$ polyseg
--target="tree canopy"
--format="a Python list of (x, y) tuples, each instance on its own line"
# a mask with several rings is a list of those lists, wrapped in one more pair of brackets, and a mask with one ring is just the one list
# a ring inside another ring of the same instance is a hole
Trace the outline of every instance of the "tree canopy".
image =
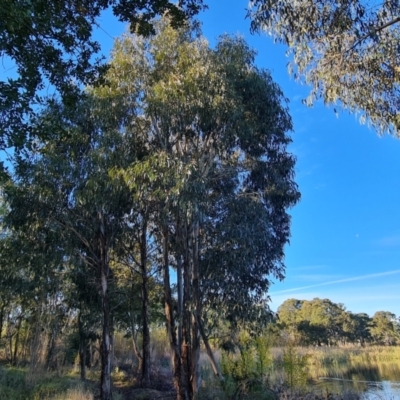
[[(208, 335), (223, 319), (231, 329), (250, 322), (260, 325), (269, 311), (267, 293), (272, 275), (280, 280), (284, 275), (284, 246), (290, 236), (290, 217), (287, 211), (300, 197), (294, 178), (295, 157), (286, 150), (292, 139), (288, 134), (292, 127), (284, 96), (267, 71), (256, 67), (254, 60), (255, 53), (241, 38), (222, 36), (215, 49), (211, 49), (196, 27), (190, 24), (175, 31), (166, 17), (155, 24), (156, 34), (146, 38), (127, 34), (116, 41), (110, 62), (100, 82), (86, 88), (85, 95), (72, 105), (53, 98), (29, 125), (38, 133), (34, 142), (16, 155), (14, 175), (4, 190), (8, 208), (8, 224), (17, 233), (40, 234), (50, 253), (55, 248), (59, 257), (44, 270), (44, 276), (52, 270), (52, 265), (69, 261), (72, 285), (80, 290), (97, 291), (94, 302), (81, 295), (82, 301), (69, 301), (77, 316), (79, 344), (82, 350), (90, 333), (88, 315), (97, 302), (102, 307), (92, 314), (101, 318), (102, 357), (101, 399), (111, 400), (111, 342), (114, 325), (125, 327), (134, 338), (141, 328), (143, 349), (135, 351), (143, 366), (142, 385), (150, 383), (150, 286), (158, 287), (158, 298), (163, 297), (169, 342), (174, 358), (174, 382), (180, 399), (193, 399), (199, 387), (200, 370), (199, 366), (200, 340), (204, 342), (211, 360), (213, 356)], [(131, 287), (140, 288), (140, 297), (127, 302), (126, 296), (136, 296)], [(169, 277), (173, 270), (177, 276), (176, 286)], [(113, 309), (114, 295), (120, 299), (120, 304)], [(84, 352), (80, 351), (80, 366), (84, 366)], [(27, 259), (35, 258), (36, 253), (27, 252)], [(87, 285), (82, 276), (92, 276)], [(122, 276), (130, 276), (124, 284)]]
[(102, 0), (85, 0), (77, 2), (66, 0), (51, 2), (40, 0), (26, 1), (6, 0), (1, 3), (0, 16), (0, 57), (8, 57), (16, 66), (16, 77), (0, 81), (0, 149), (12, 146), (19, 148), (23, 146), (31, 131), (29, 119), (44, 100), (38, 95), (45, 86), (52, 85), (58, 94), (67, 102), (74, 103), (82, 85), (92, 84), (105, 69), (100, 60), (94, 58), (100, 49), (100, 45), (92, 37), (93, 26), (98, 26), (97, 19), (105, 9), (112, 7), (114, 13), (121, 21), (129, 22), (132, 32), (147, 35), (154, 33), (153, 21), (156, 16), (168, 14), (172, 26), (177, 27), (184, 25), (188, 19), (204, 8), (202, 0), (182, 0), (177, 3), (163, 0), (122, 0), (118, 1)]
[(334, 302), (328, 299), (323, 299), (315, 298), (312, 300), (305, 300), (289, 299), (280, 305), (277, 311), (278, 318), (277, 323), (281, 330), (280, 334), (286, 334), (293, 342), (303, 345), (319, 345), (324, 344), (329, 345), (336, 344), (355, 343), (362, 345), (369, 343), (391, 345), (399, 341), (400, 326), (395, 315), (389, 312), (381, 311), (376, 312), (371, 319), (366, 313), (355, 314), (346, 310), (343, 304)]
[(305, 103), (311, 105), (317, 98), (322, 98), (326, 104), (337, 104), (353, 112), (360, 113), (360, 122), (368, 122), (380, 133), (389, 133), (400, 138), (399, 90), (400, 74), (400, 53), (399, 40), (400, 4), (396, 1), (387, 1), (381, 2), (358, 0), (251, 0), (249, 14), (253, 31), (266, 31), (277, 41), (289, 46), (288, 52), (292, 57), (288, 65), (289, 72), (297, 79), (311, 85), (311, 92)]

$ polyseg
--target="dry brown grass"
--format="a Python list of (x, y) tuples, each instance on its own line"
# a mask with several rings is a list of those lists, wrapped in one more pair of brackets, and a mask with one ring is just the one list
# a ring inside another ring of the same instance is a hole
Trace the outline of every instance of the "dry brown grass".
[(57, 394), (58, 395), (42, 400), (93, 400), (94, 396), (92, 392), (82, 386), (77, 386), (76, 388), (72, 388), (67, 390), (65, 393)]

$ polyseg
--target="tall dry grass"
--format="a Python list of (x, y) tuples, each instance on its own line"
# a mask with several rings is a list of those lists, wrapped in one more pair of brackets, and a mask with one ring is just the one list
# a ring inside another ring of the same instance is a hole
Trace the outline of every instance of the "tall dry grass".
[(76, 386), (78, 387), (68, 389), (67, 391), (63, 393), (57, 394), (53, 396), (41, 398), (40, 400), (93, 400), (94, 396), (92, 392), (82, 386)]

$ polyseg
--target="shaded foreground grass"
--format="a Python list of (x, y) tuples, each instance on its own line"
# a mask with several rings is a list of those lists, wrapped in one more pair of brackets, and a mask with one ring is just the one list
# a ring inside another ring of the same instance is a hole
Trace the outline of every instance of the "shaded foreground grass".
[[(41, 373), (31, 377), (29, 371), (24, 369), (8, 367), (0, 367), (0, 400), (96, 400), (99, 394), (97, 381), (80, 382), (77, 376), (69, 374), (61, 375), (57, 374)], [(230, 400), (237, 399), (270, 400), (328, 400), (358, 400), (359, 397), (346, 395), (336, 396), (322, 396), (312, 395), (282, 387), (265, 391), (265, 387), (260, 386), (260, 390), (254, 390), (254, 385), (249, 391), (247, 386), (249, 382), (245, 383), (237, 393), (228, 393), (213, 379), (204, 382), (199, 394), (198, 400)], [(175, 400), (174, 391), (164, 391), (152, 389), (144, 389), (138, 388), (133, 379), (128, 379), (120, 375), (115, 377), (115, 383), (118, 388), (114, 393), (114, 400), (148, 400), (152, 399), (165, 400)]]
[(94, 400), (96, 392), (96, 385), (90, 382), (82, 383), (75, 376), (68, 374), (63, 375), (57, 374), (52, 374), (41, 371), (31, 372), (27, 369), (1, 366), (0, 369), (0, 400)]
[[(349, 392), (344, 387), (338, 392), (333, 386), (325, 385), (313, 391), (309, 388), (290, 388), (285, 386), (283, 372), (278, 367), (282, 360), (283, 349), (272, 349), (272, 362), (267, 374), (261, 379), (245, 379), (238, 384), (234, 384), (227, 379), (223, 387), (215, 379), (206, 359), (202, 356), (202, 377), (203, 381), (198, 400), (232, 400), (239, 399), (274, 400), (360, 400), (366, 386), (354, 384)], [(296, 348), (299, 354), (308, 355), (307, 373), (310, 381), (317, 382), (320, 377), (337, 377), (341, 379), (365, 380), (365, 371), (377, 373), (376, 379), (400, 380), (400, 347), (378, 347), (364, 348), (350, 347), (348, 348)], [(52, 373), (37, 371), (33, 373), (28, 369), (0, 366), (0, 400), (96, 400), (99, 394), (98, 385), (99, 380), (98, 371), (88, 371), (88, 382), (82, 383), (79, 379), (77, 373), (65, 370)], [(162, 360), (163, 367), (160, 369), (161, 361), (155, 358), (153, 362), (152, 381), (154, 387), (148, 390), (140, 389), (136, 375), (131, 371), (127, 372), (116, 369), (113, 374), (115, 400), (156, 399), (173, 400), (175, 396), (171, 383), (171, 375), (165, 367), (166, 361)], [(393, 400), (394, 396), (377, 396), (375, 400)]]

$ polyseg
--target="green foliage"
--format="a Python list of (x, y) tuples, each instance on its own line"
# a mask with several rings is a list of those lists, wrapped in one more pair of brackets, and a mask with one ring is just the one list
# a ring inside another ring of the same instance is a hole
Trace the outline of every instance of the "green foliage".
[(399, 62), (400, 50), (398, 44), (400, 35), (399, 20), (399, 3), (395, 1), (371, 2), (360, 0), (285, 0), (281, 1), (271, 0), (251, 0), (249, 14), (252, 19), (252, 30), (268, 31), (278, 41), (290, 46), (288, 52), (292, 56), (289, 66), (289, 74), (293, 73), (296, 78), (311, 85), (311, 92), (306, 102), (309, 106), (318, 98), (322, 98), (326, 104), (339, 104), (350, 111), (360, 113), (360, 122), (368, 121), (381, 133), (387, 132), (400, 137), (400, 119), (398, 103), (400, 76)]
[(176, 28), (186, 24), (187, 20), (204, 8), (202, 0), (181, 0), (178, 5), (173, 2), (161, 0), (149, 1), (135, 0), (131, 1), (83, 0), (77, 3), (66, 0), (51, 2), (44, 0), (21, 1), (6, 0), (1, 2), (0, 15), (0, 56), (10, 58), (16, 65), (17, 77), (0, 82), (0, 118), (2, 122), (0, 130), (0, 148), (15, 146), (17, 150), (23, 147), (27, 138), (43, 133), (32, 128), (28, 121), (36, 118), (35, 114), (39, 106), (45, 104), (45, 100), (37, 94), (48, 83), (58, 91), (66, 105), (72, 106), (81, 95), (80, 85), (93, 83), (106, 69), (98, 59), (93, 62), (94, 56), (100, 51), (100, 44), (93, 40), (92, 35), (93, 26), (98, 26), (98, 18), (102, 12), (110, 7), (119, 19), (130, 23), (132, 32), (148, 35), (154, 32), (153, 22), (157, 16), (168, 15), (172, 25)]
[(365, 314), (354, 314), (346, 310), (343, 304), (337, 304), (327, 299), (322, 299), (316, 298), (310, 301), (291, 299), (286, 300), (278, 309), (278, 324), (291, 339), (300, 345), (343, 344), (350, 342), (356, 342), (362, 344), (371, 341), (370, 328), (371, 319)]
[(255, 338), (245, 332), (241, 332), (235, 347), (235, 352), (222, 351), (221, 367), (225, 380), (223, 384), (223, 388), (225, 393), (228, 397), (243, 398), (270, 399), (271, 394), (268, 389), (268, 377), (272, 364), (272, 360), (270, 352), (270, 343), (268, 335), (261, 335)]
[(374, 315), (370, 324), (369, 330), (376, 343), (379, 344), (391, 345), (396, 343), (399, 338), (399, 334), (396, 317), (393, 313), (389, 312), (381, 311), (377, 311)]
[(25, 382), (25, 372), (20, 369), (11, 368), (5, 369), (7, 368), (0, 367), (0, 399), (21, 400), (26, 400), (29, 395), (29, 389)]
[[(156, 34), (145, 39), (132, 35), (125, 35), (116, 42), (109, 67), (99, 83), (87, 88), (84, 96), (73, 107), (61, 101), (51, 100), (32, 126), (38, 134), (34, 145), (16, 157), (14, 181), (10, 181), (5, 190), (9, 204), (8, 223), (16, 233), (26, 235), (32, 247), (23, 253), (33, 272), (49, 286), (55, 270), (61, 270), (68, 279), (59, 281), (58, 291), (71, 311), (70, 323), (79, 330), (79, 348), (85, 348), (100, 319), (99, 308), (103, 313), (103, 352), (113, 325), (122, 329), (136, 341), (141, 328), (143, 349), (150, 349), (149, 337), (144, 332), (151, 317), (155, 322), (159, 315), (157, 304), (167, 300), (170, 345), (174, 349), (181, 347), (180, 356), (186, 352), (187, 388), (194, 380), (190, 368), (200, 349), (199, 336), (202, 319), (205, 331), (222, 319), (232, 328), (243, 322), (260, 325), (270, 317), (267, 295), (271, 275), (280, 280), (284, 272), (284, 247), (290, 235), (290, 218), (288, 211), (301, 197), (294, 179), (295, 158), (288, 151), (292, 126), (285, 98), (267, 71), (256, 68), (254, 51), (239, 37), (221, 37), (215, 50), (189, 25), (179, 30), (172, 29), (166, 17), (154, 25)], [(234, 372), (240, 380), (259, 379), (269, 364), (264, 343), (256, 341), (251, 346), (243, 342), (240, 361)], [(176, 298), (169, 297), (174, 288), (169, 281), (169, 268), (176, 268), (178, 285)], [(164, 285), (160, 285), (160, 265), (163, 265)]]
[(307, 382), (308, 373), (307, 368), (308, 363), (309, 355), (303, 355), (299, 354), (291, 341), (290, 340), (284, 348), (283, 353), (283, 358), (282, 362), (285, 373), (286, 381), (287, 385), (291, 388), (300, 388), (305, 386)]

